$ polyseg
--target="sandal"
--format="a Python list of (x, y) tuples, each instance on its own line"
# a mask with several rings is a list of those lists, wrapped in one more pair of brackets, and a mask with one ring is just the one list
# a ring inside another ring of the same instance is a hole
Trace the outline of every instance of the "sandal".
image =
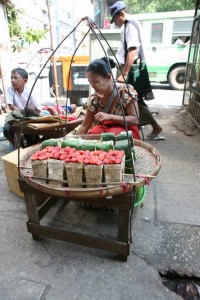
[(150, 140), (154, 141), (161, 140), (165, 140), (165, 137), (163, 136), (156, 135), (150, 134), (146, 136), (145, 139), (146, 140)]

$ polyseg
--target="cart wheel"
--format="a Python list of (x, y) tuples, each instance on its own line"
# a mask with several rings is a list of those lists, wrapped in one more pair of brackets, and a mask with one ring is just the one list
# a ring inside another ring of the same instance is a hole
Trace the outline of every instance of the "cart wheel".
[(42, 237), (39, 236), (35, 234), (32, 234), (33, 241), (34, 240), (38, 241), (42, 240)]

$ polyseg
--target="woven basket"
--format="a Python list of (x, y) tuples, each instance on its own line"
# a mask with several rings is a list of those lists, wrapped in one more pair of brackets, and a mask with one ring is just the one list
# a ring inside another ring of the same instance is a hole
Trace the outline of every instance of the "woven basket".
[[(99, 186), (98, 184), (95, 186), (89, 187), (89, 184), (86, 188), (81, 185), (79, 181), (75, 182), (80, 184), (79, 186), (75, 185), (66, 187), (58, 187), (56, 188), (47, 183), (42, 179), (34, 178), (30, 161), (30, 158), (36, 151), (41, 149), (41, 145), (36, 146), (29, 152), (25, 154), (22, 158), (20, 162), (20, 177), (29, 185), (38, 190), (38, 189), (49, 194), (60, 197), (66, 197), (66, 195), (70, 197), (77, 198), (91, 198), (112, 196), (124, 193), (128, 193), (132, 191), (134, 187), (138, 187), (142, 186), (146, 184), (146, 180), (151, 181), (158, 173), (161, 167), (161, 158), (159, 152), (151, 145), (145, 142), (137, 140), (134, 140), (136, 155), (136, 160), (134, 166), (135, 176), (131, 174), (127, 176), (124, 176), (123, 181), (118, 183), (107, 186)], [(80, 137), (84, 139), (100, 139), (100, 135), (87, 135), (85, 136), (75, 136), (76, 138)]]

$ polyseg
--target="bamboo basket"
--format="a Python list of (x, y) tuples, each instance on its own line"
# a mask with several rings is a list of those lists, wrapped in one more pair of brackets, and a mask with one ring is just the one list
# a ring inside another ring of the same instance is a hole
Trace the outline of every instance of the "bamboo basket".
[[(20, 177), (29, 185), (37, 190), (40, 190), (48, 194), (58, 197), (85, 198), (92, 198), (112, 196), (120, 194), (127, 193), (131, 192), (135, 187), (139, 187), (145, 185), (147, 181), (151, 181), (159, 172), (161, 167), (161, 160), (160, 153), (151, 145), (145, 142), (138, 140), (134, 140), (134, 146), (136, 153), (136, 160), (134, 164), (135, 177), (131, 174), (123, 175), (123, 182), (110, 182), (109, 185), (104, 185), (96, 183), (95, 185), (91, 185), (87, 183), (78, 187), (74, 185), (73, 187), (67, 186), (68, 182), (62, 181), (63, 185), (59, 187), (55, 187), (45, 181), (48, 178), (38, 178), (33, 175), (33, 170), (32, 170), (30, 157), (37, 151), (41, 149), (41, 145), (38, 145), (29, 152), (23, 155), (20, 161)], [(77, 138), (90, 139), (100, 139), (100, 135), (85, 135), (81, 136), (73, 136)], [(67, 135), (64, 139), (68, 139)]]

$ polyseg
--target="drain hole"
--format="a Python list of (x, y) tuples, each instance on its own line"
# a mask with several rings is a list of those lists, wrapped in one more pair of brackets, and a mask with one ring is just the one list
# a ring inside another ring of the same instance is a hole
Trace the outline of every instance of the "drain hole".
[(187, 300), (200, 300), (200, 278), (196, 277), (190, 277), (185, 275), (181, 276), (179, 274), (173, 273), (168, 273), (166, 274), (160, 274), (163, 284), (170, 290), (174, 292), (178, 295), (182, 297), (182, 299)]

